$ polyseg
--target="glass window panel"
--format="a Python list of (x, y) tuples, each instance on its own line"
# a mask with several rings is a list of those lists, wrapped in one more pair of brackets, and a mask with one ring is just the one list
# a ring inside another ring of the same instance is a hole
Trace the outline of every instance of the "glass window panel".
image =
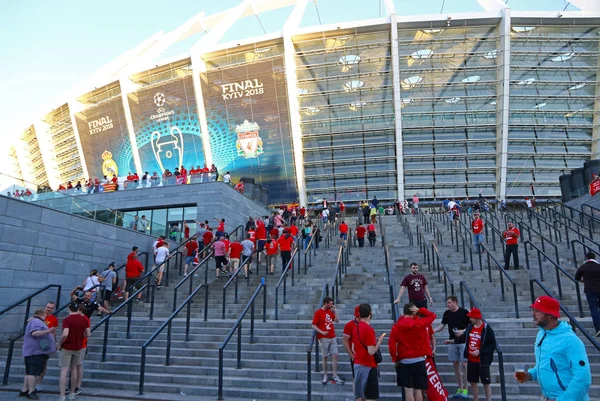
[(433, 184), (434, 182), (433, 174), (424, 174), (426, 175), (405, 176), (405, 183), (408, 184)]

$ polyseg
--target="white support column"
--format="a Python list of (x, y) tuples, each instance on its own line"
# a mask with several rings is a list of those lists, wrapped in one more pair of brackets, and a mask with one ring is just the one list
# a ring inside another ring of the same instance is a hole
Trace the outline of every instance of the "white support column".
[(395, 119), (396, 162), (397, 176), (397, 197), (400, 201), (405, 199), (404, 179), (403, 148), (402, 121), (402, 111), (400, 73), (400, 68), (398, 34), (398, 28), (397, 15), (394, 11), (390, 16), (392, 68), (393, 95)]
[(82, 167), (82, 171), (84, 176), (83, 178), (86, 179), (90, 178), (82, 146), (80, 136), (76, 122), (75, 113), (80, 111), (85, 107), (80, 102), (75, 99), (71, 99), (73, 100), (68, 101), (68, 105), (69, 111), (73, 132), (75, 139)]
[(292, 145), (297, 185), (300, 205), (307, 206), (307, 195), (304, 165), (300, 110), (298, 98), (296, 66), (294, 45), (292, 39), (292, 33), (298, 26), (302, 18), (308, 2), (307, 0), (299, 0), (297, 4), (285, 23), (283, 30), (284, 54), (284, 61), (288, 103), (288, 107), (290, 119), (290, 127), (292, 138)]
[(122, 104), (128, 132), (135, 167), (139, 175), (144, 172), (139, 154), (134, 127), (127, 95), (130, 93), (135, 91), (135, 85), (126, 77), (120, 77), (119, 82), (121, 92)]
[[(595, 97), (593, 117), (592, 139), (591, 154), (591, 159), (596, 159), (600, 158), (600, 85), (596, 84), (595, 87)], [(597, 83), (600, 78), (600, 53), (597, 59), (597, 70), (595, 80)], [(600, 52), (600, 42), (598, 46)]]
[(212, 150), (210, 142), (210, 135), (208, 130), (208, 126), (202, 87), (201, 83), (200, 74), (206, 71), (206, 65), (200, 54), (192, 51), (191, 57), (192, 63), (192, 74), (194, 91), (197, 108), (198, 120), (200, 127), (205, 162), (209, 167), (213, 162)]
[(510, 74), (511, 18), (510, 9), (507, 8), (502, 11), (502, 18), (499, 25), (499, 32), (500, 40), (497, 61), (497, 76), (498, 82), (497, 86), (496, 123), (496, 149), (497, 153), (496, 168), (496, 193), (499, 200), (506, 200), (507, 182), (507, 166), (509, 126)]

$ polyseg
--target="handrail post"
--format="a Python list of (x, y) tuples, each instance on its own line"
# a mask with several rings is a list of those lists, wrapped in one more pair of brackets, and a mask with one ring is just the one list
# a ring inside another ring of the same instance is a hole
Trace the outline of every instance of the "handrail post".
[(165, 366), (170, 366), (171, 343), (172, 325), (172, 320), (170, 320), (168, 324), (167, 333), (166, 357)]
[(9, 376), (13, 353), (14, 353), (14, 347), (15, 341), (13, 338), (10, 342), (7, 356), (5, 368), (4, 373), (3, 382), (2, 384), (3, 386), (8, 384), (8, 380)]
[(107, 319), (105, 323), (104, 332), (104, 336), (102, 350), (102, 357), (101, 362), (106, 362), (107, 343), (108, 337), (110, 319)]
[(516, 285), (513, 281), (512, 285), (513, 287), (513, 295), (515, 304), (515, 308), (516, 318), (520, 318), (519, 309), (517, 296), (517, 292)]
[(248, 343), (253, 344), (254, 342), (254, 327), (255, 311), (254, 302), (251, 303), (250, 312), (250, 342)]
[(224, 359), (223, 352), (223, 348), (219, 346), (219, 354), (218, 375), (218, 400), (221, 401), (223, 400), (223, 357)]
[(237, 332), (237, 362), (236, 367), (237, 369), (241, 369), (241, 358), (242, 338), (242, 330), (241, 332), (242, 327), (242, 323), (240, 321)]
[(187, 303), (186, 326), (186, 341), (189, 341), (190, 337), (190, 328), (191, 308), (191, 301)]
[(139, 389), (138, 394), (143, 396), (144, 392), (145, 370), (146, 358), (146, 348), (144, 345), (142, 348), (141, 359), (140, 370)]
[(278, 313), (279, 305), (278, 298), (279, 300), (278, 291), (278, 287), (275, 287), (275, 320), (278, 320)]
[(505, 376), (504, 369), (503, 356), (502, 352), (498, 352), (499, 368), (500, 377), (501, 397), (502, 401), (507, 401), (507, 397), (505, 383)]
[(226, 309), (225, 305), (226, 301), (226, 288), (224, 287), (222, 291), (223, 292), (222, 303), (222, 319), (225, 319), (225, 309)]
[(263, 284), (263, 322), (266, 322), (266, 314), (267, 296), (267, 288), (266, 284)]
[[(131, 338), (131, 327), (132, 311), (132, 307), (133, 303), (131, 302), (129, 302), (127, 308), (127, 325), (126, 338), (129, 339)], [(108, 319), (107, 322), (108, 324)]]
[(155, 297), (156, 286), (152, 285), (154, 286), (150, 286), (152, 295), (151, 296), (151, 306), (150, 311), (149, 320), (153, 320), (154, 311), (155, 301), (154, 303)]

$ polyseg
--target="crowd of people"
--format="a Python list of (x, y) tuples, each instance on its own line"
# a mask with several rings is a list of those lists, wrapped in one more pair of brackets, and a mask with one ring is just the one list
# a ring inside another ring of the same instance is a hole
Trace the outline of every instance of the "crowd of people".
[[(402, 306), (402, 315), (391, 327), (388, 345), (388, 353), (394, 365), (398, 386), (404, 390), (404, 399), (408, 401), (459, 399), (469, 399), (469, 384), (474, 401), (479, 400), (479, 382), (486, 401), (492, 401), (492, 392), (490, 367), (493, 363), (496, 346), (496, 338), (493, 328), (486, 322), (480, 309), (475, 307), (468, 311), (460, 307), (456, 296), (451, 295), (446, 298), (446, 309), (439, 324), (434, 329), (433, 324), (437, 316), (430, 309), (434, 302), (427, 287), (427, 279), (418, 272), (418, 264), (412, 263), (410, 273), (402, 279), (399, 296), (394, 302), (399, 303), (406, 289), (408, 293), (408, 302)], [(540, 327), (534, 344), (536, 365), (526, 370), (523, 364), (515, 364), (515, 380), (519, 383), (534, 381), (539, 383), (545, 401), (563, 400), (588, 401), (587, 393), (592, 381), (588, 357), (584, 345), (566, 321), (560, 321), (560, 302), (548, 296), (540, 296), (531, 306), (533, 322)], [(354, 397), (356, 401), (377, 400), (379, 395), (380, 364), (383, 360), (382, 345), (386, 332), (377, 337), (370, 323), (373, 316), (373, 310), (367, 302), (356, 306), (353, 319), (346, 323), (343, 330), (343, 346), (350, 359)], [(313, 315), (312, 328), (316, 333), (322, 352), (323, 374), (322, 384), (344, 384), (344, 380), (338, 375), (338, 348), (334, 324), (339, 322), (339, 313), (332, 298), (325, 297), (321, 308)], [(456, 393), (450, 396), (437, 372), (436, 363), (436, 334), (447, 328), (448, 337), (442, 341), (448, 345), (448, 360), (452, 363), (457, 386)], [(327, 368), (331, 359), (331, 379)], [(589, 267), (583, 271), (589, 274)]]

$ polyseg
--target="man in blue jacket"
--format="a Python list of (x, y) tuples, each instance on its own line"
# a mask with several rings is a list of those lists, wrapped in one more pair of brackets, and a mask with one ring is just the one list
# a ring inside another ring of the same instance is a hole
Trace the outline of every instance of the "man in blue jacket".
[(591, 384), (591, 376), (590, 367), (584, 344), (575, 334), (568, 322), (558, 320), (560, 316), (560, 306), (558, 301), (548, 296), (541, 296), (531, 305), (534, 322), (540, 327), (534, 347), (536, 365), (525, 373), (525, 381), (538, 381), (545, 401), (589, 401), (588, 390)]

